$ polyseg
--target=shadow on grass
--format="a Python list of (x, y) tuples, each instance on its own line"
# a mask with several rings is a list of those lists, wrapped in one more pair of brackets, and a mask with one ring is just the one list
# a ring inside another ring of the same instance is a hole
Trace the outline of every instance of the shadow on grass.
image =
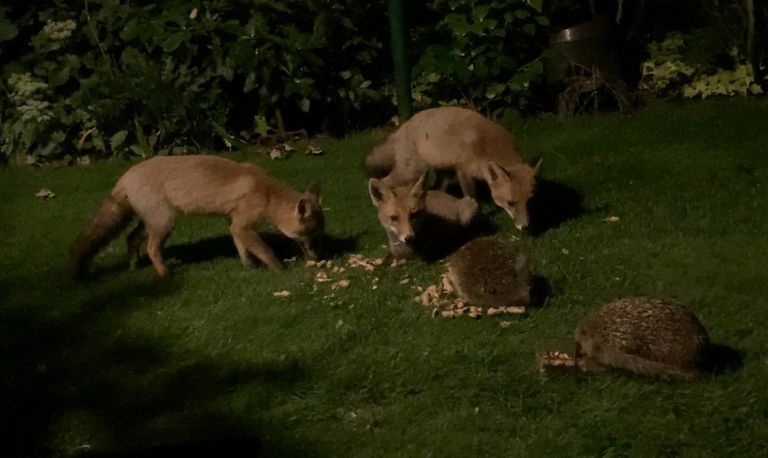
[(712, 375), (718, 375), (739, 370), (743, 367), (744, 356), (744, 352), (729, 346), (721, 344), (710, 344), (704, 353), (700, 367), (701, 370)]
[(530, 307), (535, 308), (541, 308), (552, 294), (552, 289), (550, 283), (545, 277), (538, 275), (533, 275), (533, 277), (530, 289)]
[(526, 231), (533, 236), (540, 236), (549, 230), (557, 228), (566, 221), (577, 218), (586, 212), (583, 206), (583, 196), (580, 192), (569, 186), (559, 182), (540, 177), (537, 180), (535, 193), (528, 204), (530, 223)]
[[(306, 443), (295, 444), (281, 432), (281, 426), (271, 419), (266, 425), (250, 424), (230, 409), (224, 410), (234, 392), (244, 389), (275, 393), (307, 378), (307, 373), (299, 361), (291, 358), (249, 363), (221, 360), (174, 352), (174, 340), (132, 331), (125, 319), (144, 303), (141, 298), (163, 296), (174, 292), (174, 284), (165, 281), (143, 282), (129, 280), (130, 283), (90, 297), (80, 306), (83, 288), (47, 292), (58, 304), (5, 304), (0, 310), (0, 347), (4, 350), (0, 370), (0, 399), (4, 412), (1, 427), (0, 456), (70, 456), (78, 454), (113, 456), (232, 456), (247, 450), (248, 456), (275, 455), (286, 456), (308, 452)], [(21, 289), (40, 282), (31, 281), (26, 285), (15, 285)], [(258, 404), (269, 408), (269, 398)]]
[[(182, 264), (193, 264), (206, 262), (221, 258), (238, 258), (238, 254), (233, 241), (230, 235), (222, 235), (180, 244), (169, 245), (163, 249), (163, 256), (166, 261), (174, 260)], [(326, 235), (316, 243), (318, 255), (321, 259), (336, 258), (355, 251), (358, 246), (358, 236), (348, 237), (339, 237)], [(259, 234), (266, 244), (271, 247), (279, 259), (288, 259), (292, 258), (303, 259), (304, 255), (298, 243), (290, 238), (278, 233), (265, 232)], [(92, 280), (127, 269), (127, 261), (99, 268), (88, 280)], [(147, 256), (142, 256), (138, 267), (146, 267), (150, 265)]]
[[(539, 176), (536, 180), (536, 188), (533, 196), (528, 203), (529, 218), (530, 222), (526, 230), (530, 235), (537, 237), (552, 229), (556, 228), (568, 220), (575, 219), (586, 213), (583, 203), (584, 196), (577, 190), (565, 184)], [(493, 202), (488, 185), (481, 181), (476, 181), (476, 188), (478, 202)], [(446, 191), (455, 196), (461, 196), (462, 192), (457, 183), (452, 183), (447, 187)], [(495, 207), (492, 213), (505, 212), (499, 207)], [(497, 232), (494, 227), (491, 233)]]
[(86, 456), (106, 458), (133, 458), (137, 457), (156, 458), (182, 457), (189, 458), (216, 458), (223, 457), (240, 458), (266, 456), (273, 456), (273, 452), (264, 450), (261, 442), (257, 439), (234, 438), (211, 441), (200, 441), (176, 444), (167, 444), (145, 447), (133, 448), (125, 451), (109, 453), (90, 453)]

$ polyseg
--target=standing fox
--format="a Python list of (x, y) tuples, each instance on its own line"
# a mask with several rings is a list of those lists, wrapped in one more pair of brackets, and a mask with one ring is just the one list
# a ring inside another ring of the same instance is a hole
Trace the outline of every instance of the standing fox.
[(452, 246), (466, 235), (464, 230), (472, 221), (477, 211), (478, 205), (474, 199), (467, 197), (459, 199), (441, 191), (427, 189), (425, 173), (414, 185), (407, 185), (394, 188), (375, 178), (369, 179), (369, 193), (373, 203), (378, 208), (378, 218), (384, 229), (388, 238), (390, 255), (396, 258), (410, 258), (416, 255), (425, 258), (441, 257), (445, 252), (450, 251)]
[(406, 122), (382, 144), (374, 148), (365, 160), (368, 171), (392, 170), (383, 180), (389, 186), (396, 187), (415, 182), (429, 167), (454, 169), (465, 196), (475, 198), (474, 179), (483, 180), (488, 184), (493, 201), (509, 214), (519, 229), (526, 227), (529, 221), (527, 203), (534, 191), (535, 177), (539, 164), (532, 168), (524, 162), (517, 152), (513, 139), (508, 131), (475, 111), (458, 107), (440, 107), (421, 111)]
[(249, 267), (252, 263), (249, 252), (271, 268), (281, 268), (281, 262), (253, 229), (254, 224), (263, 219), (273, 223), (282, 233), (298, 242), (308, 257), (314, 257), (312, 242), (324, 232), (324, 219), (317, 189), (313, 186), (303, 194), (267, 174), (263, 169), (251, 164), (242, 164), (212, 155), (155, 157), (135, 165), (122, 175), (93, 218), (78, 236), (71, 248), (69, 270), (73, 277), (84, 273), (93, 257), (116, 235), (129, 224), (134, 214), (142, 221), (128, 236), (128, 250), (131, 267), (135, 268), (141, 250), (144, 246), (155, 270), (162, 276), (167, 272), (161, 253), (162, 246), (172, 230), (175, 219), (180, 214), (203, 214), (228, 216), (230, 223), (230, 232), (243, 265)]

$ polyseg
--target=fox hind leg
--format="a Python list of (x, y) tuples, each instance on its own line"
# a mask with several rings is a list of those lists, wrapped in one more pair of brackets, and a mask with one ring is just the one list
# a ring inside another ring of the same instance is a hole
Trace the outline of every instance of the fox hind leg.
[(170, 234), (172, 228), (169, 224), (168, 226), (158, 227), (153, 227), (148, 229), (147, 253), (155, 269), (160, 276), (165, 276), (167, 273), (167, 268), (162, 257), (162, 246)]
[(161, 251), (164, 243), (172, 231), (175, 219), (175, 215), (172, 208), (156, 206), (150, 214), (146, 216), (142, 215), (142, 219), (147, 237), (146, 250), (149, 258), (158, 275), (163, 276), (168, 272), (163, 259)]
[(142, 252), (146, 253), (148, 237), (146, 229), (143, 221), (140, 221), (138, 225), (131, 231), (127, 238), (128, 253), (130, 270), (134, 270), (137, 268)]

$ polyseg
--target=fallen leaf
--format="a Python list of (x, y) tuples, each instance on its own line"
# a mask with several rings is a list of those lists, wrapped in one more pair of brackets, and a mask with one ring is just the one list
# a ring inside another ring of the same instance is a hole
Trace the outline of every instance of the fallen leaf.
[(449, 278), (445, 273), (441, 277), (442, 283), (442, 287), (444, 291), (449, 293), (454, 292), (454, 288)]
[(522, 306), (510, 306), (505, 309), (506, 313), (515, 314), (521, 314), (526, 312), (526, 307)]
[(325, 152), (322, 148), (311, 146), (313, 145), (308, 145), (308, 150), (304, 153), (307, 155), (321, 155)]
[(603, 219), (602, 221), (605, 222), (618, 222), (620, 219), (620, 217), (616, 216), (610, 216), (608, 217)]
[(287, 152), (284, 150), (280, 148), (275, 147), (270, 151), (269, 156), (271, 160), (281, 159), (285, 158), (287, 156)]
[(278, 291), (273, 293), (273, 296), (278, 297), (287, 297), (291, 295), (290, 291), (286, 290), (281, 290), (283, 291)]
[(55, 197), (56, 196), (54, 192), (53, 192), (49, 189), (45, 188), (41, 188), (35, 195), (35, 196), (44, 200), (50, 199)]

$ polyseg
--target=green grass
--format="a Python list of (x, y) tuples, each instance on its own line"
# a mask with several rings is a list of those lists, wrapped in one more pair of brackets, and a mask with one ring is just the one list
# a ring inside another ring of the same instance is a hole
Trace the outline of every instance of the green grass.
[[(658, 106), (627, 116), (603, 115), (566, 122), (533, 120), (517, 132), (528, 158), (544, 156), (543, 176), (583, 194), (584, 213), (536, 236), (520, 236), (537, 274), (545, 277), (552, 291), (543, 307), (522, 317), (443, 320), (413, 301), (412, 285), (436, 282), (443, 265), (415, 264), (368, 273), (348, 268), (351, 286), (329, 298), (327, 285), (312, 293), (314, 271), (298, 261), (282, 272), (242, 269), (227, 239), (226, 223), (218, 218), (188, 217), (179, 221), (165, 252), (193, 261), (175, 265), (171, 277), (158, 279), (150, 267), (129, 273), (122, 237), (96, 259), (94, 280), (75, 286), (61, 280), (68, 245), (129, 163), (109, 160), (86, 168), (0, 169), (0, 234), (4, 243), (0, 260), (0, 326), (3, 456), (65, 455), (80, 452), (201, 452), (211, 445), (222, 457), (236, 445), (255, 448), (265, 455), (394, 456), (754, 456), (768, 451), (767, 335), (768, 179), (768, 99), (747, 99)], [(692, 306), (715, 342), (743, 351), (742, 365), (692, 384), (659, 382), (618, 374), (586, 375), (574, 372), (542, 379), (535, 369), (534, 351), (568, 346), (575, 323), (592, 307), (617, 297), (638, 294), (675, 298)], [(252, 159), (299, 188), (322, 179), (329, 234), (355, 243), (354, 252), (381, 257), (385, 240), (368, 197), (360, 161), (374, 141), (367, 134), (325, 143), (325, 157), (296, 156), (284, 162)], [(52, 188), (57, 198), (43, 202), (33, 196), (40, 187)], [(504, 234), (518, 234), (502, 214), (494, 214)], [(289, 298), (273, 297), (273, 291), (291, 290)], [(612, 214), (621, 218), (616, 224), (601, 221)], [(380, 277), (378, 290), (371, 290), (372, 276)]]

